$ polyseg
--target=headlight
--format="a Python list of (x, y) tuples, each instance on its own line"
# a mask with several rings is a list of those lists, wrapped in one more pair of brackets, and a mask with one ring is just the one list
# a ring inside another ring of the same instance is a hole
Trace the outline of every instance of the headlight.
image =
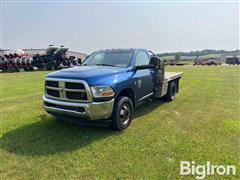
[(94, 97), (113, 97), (115, 94), (114, 90), (109, 86), (92, 86), (91, 89)]

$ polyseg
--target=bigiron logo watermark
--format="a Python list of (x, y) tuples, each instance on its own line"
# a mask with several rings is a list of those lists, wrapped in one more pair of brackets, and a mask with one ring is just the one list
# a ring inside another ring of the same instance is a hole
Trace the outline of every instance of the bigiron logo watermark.
[(180, 164), (180, 175), (184, 176), (191, 175), (195, 177), (197, 179), (203, 179), (207, 176), (211, 176), (216, 175), (225, 176), (236, 175), (236, 166), (232, 165), (215, 165), (210, 163), (212, 162), (208, 161), (207, 160), (206, 164), (198, 165), (200, 164), (195, 163), (195, 161), (190, 161), (192, 162), (186, 161), (181, 161)]

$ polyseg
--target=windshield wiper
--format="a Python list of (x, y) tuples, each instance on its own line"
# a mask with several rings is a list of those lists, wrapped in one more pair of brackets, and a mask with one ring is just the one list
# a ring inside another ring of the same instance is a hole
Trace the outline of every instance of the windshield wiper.
[(103, 63), (101, 64), (95, 64), (93, 65), (105, 66), (109, 66), (118, 67), (116, 65), (108, 64)]

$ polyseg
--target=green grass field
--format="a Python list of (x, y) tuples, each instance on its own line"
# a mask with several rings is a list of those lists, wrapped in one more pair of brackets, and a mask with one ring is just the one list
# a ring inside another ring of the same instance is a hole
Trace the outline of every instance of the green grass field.
[[(179, 175), (180, 160), (189, 161), (193, 160), (198, 164), (204, 164), (209, 161), (214, 164), (232, 164), (237, 166), (237, 176), (231, 178), (240, 180), (240, 67), (233, 66), (201, 67), (186, 66), (182, 67), (167, 67), (169, 71), (180, 71), (185, 73), (180, 85), (180, 91), (175, 101), (168, 103), (157, 99), (147, 103), (138, 109), (131, 125), (125, 132), (119, 133), (106, 128), (88, 127), (58, 121), (43, 111), (41, 98), (43, 91), (44, 78), (48, 72), (27, 72), (8, 74), (1, 74), (1, 134), (0, 138), (1, 146), (1, 165), (1, 179), (127, 179), (178, 179), (185, 178)], [(215, 176), (209, 178), (220, 179), (225, 177)]]

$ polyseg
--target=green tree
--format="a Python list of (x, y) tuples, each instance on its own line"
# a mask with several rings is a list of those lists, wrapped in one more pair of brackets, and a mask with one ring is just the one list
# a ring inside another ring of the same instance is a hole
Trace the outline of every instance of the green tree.
[(180, 61), (181, 59), (181, 53), (176, 53), (175, 55), (175, 59), (176, 61)]

